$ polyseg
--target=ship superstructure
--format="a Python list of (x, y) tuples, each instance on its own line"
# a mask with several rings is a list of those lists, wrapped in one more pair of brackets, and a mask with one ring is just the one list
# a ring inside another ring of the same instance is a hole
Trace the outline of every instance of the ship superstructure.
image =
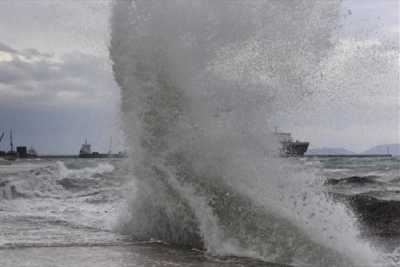
[(309, 142), (297, 141), (299, 140), (293, 141), (293, 139), (291, 133), (283, 132), (279, 132), (276, 128), (275, 133), (274, 133), (280, 143), (280, 156), (289, 157), (303, 156), (306, 152), (308, 148), (309, 144)]
[(92, 154), (91, 149), (91, 145), (87, 143), (87, 139), (86, 139), (84, 144), (82, 144), (79, 154), (79, 156), (91, 155)]

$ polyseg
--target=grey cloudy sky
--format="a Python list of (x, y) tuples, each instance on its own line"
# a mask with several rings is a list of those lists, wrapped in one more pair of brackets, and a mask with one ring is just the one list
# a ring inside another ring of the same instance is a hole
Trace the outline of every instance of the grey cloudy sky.
[[(16, 143), (32, 145), (41, 153), (77, 153), (81, 142), (87, 137), (97, 150), (104, 151), (108, 149), (108, 140), (112, 135), (116, 149), (120, 149), (123, 145), (119, 116), (120, 92), (113, 79), (110, 60), (108, 56), (110, 1), (2, 0), (0, 4), (0, 131), (14, 128)], [(307, 100), (303, 109), (294, 114), (281, 114), (279, 127), (293, 132), (296, 137), (310, 141), (315, 146), (339, 146), (360, 151), (376, 144), (400, 142), (400, 115), (399, 62), (398, 58), (399, 44), (399, 4), (397, 0), (345, 0), (343, 4), (343, 12), (337, 35), (338, 41), (330, 56), (322, 64), (322, 72), (326, 77), (321, 84), (321, 89)], [(0, 149), (5, 149), (6, 143), (0, 143)]]
[[(107, 151), (111, 135), (115, 149), (121, 149), (122, 145), (119, 116), (119, 90), (113, 79), (108, 53), (110, 1), (70, 1), (23, 0), (19, 1), (0, 1), (0, 130), (14, 129), (15, 143), (33, 145), (40, 153), (77, 153), (83, 140), (87, 137), (97, 151)], [(0, 148), (5, 149), (7, 145), (3, 140)]]

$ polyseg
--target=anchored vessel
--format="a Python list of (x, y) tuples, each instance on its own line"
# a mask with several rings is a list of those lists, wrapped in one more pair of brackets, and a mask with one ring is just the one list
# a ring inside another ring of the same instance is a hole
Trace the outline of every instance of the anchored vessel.
[(84, 144), (82, 144), (79, 154), (79, 157), (82, 158), (106, 158), (110, 155), (108, 154), (104, 154), (97, 152), (92, 152), (91, 149), (91, 145), (87, 143), (87, 141), (86, 139)]
[(297, 141), (299, 140), (293, 141), (291, 134), (292, 133), (280, 132), (276, 129), (275, 131), (275, 135), (276, 135), (281, 145), (280, 150), (280, 156), (288, 157), (303, 156), (307, 150), (309, 145), (309, 142)]
[(109, 153), (105, 153), (93, 152), (91, 150), (91, 146), (85, 139), (85, 143), (83, 144), (82, 145), (79, 154), (79, 158), (122, 158), (126, 157), (126, 153), (122, 152), (120, 152), (116, 154), (112, 154), (111, 151), (111, 147)]

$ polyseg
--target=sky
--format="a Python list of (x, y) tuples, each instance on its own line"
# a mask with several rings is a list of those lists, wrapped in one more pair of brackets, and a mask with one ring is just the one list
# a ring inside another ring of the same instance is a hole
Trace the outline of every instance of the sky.
[[(14, 130), (14, 140), (16, 144), (31, 145), (41, 154), (78, 153), (81, 144), (87, 139), (92, 145), (93, 151), (108, 152), (111, 136), (114, 150), (123, 149), (123, 136), (121, 129), (119, 109), (120, 97), (119, 89), (114, 81), (111, 69), (111, 63), (108, 56), (110, 5), (109, 1), (62, 1), (30, 0), (12, 1), (2, 0), (0, 4), (0, 131)], [(5, 142), (0, 143), (0, 151), (8, 148), (8, 132)]]
[[(15, 144), (33, 145), (41, 154), (78, 153), (81, 144), (87, 139), (96, 151), (107, 152), (111, 136), (114, 150), (124, 149), (120, 115), (120, 91), (113, 78), (108, 51), (110, 36), (109, 18), (111, 11), (111, 1), (1, 0), (0, 5), (0, 133), (13, 128)], [(277, 125), (283, 130), (292, 132), (296, 139), (311, 141), (311, 147), (341, 147), (360, 152), (374, 145), (400, 142), (399, 31), (399, 2), (395, 0), (343, 0), (341, 17), (337, 31), (337, 42), (331, 53), (321, 64), (321, 71), (326, 76), (318, 91), (305, 101), (303, 109), (292, 114), (281, 114)], [(8, 137), (0, 145), (0, 150), (7, 149)]]

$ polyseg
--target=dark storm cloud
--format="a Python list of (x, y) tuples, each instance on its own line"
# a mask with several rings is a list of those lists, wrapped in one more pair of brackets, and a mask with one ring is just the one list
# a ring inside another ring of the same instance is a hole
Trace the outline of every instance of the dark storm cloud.
[(16, 51), (10, 47), (0, 42), (0, 51), (15, 53)]
[(56, 57), (48, 53), (44, 53), (34, 49), (27, 49), (20, 51), (0, 42), (0, 52), (4, 56), (0, 57), (0, 103), (18, 102), (23, 101), (32, 105), (36, 104), (43, 105), (62, 104), (66, 105), (71, 104), (101, 104), (109, 100), (110, 97), (116, 99), (116, 87), (113, 81), (109, 65), (106, 59), (80, 52), (75, 52)]
[[(4, 52), (8, 52), (8, 55), (12, 57), (12, 60), (6, 60), (0, 61), (0, 82), (4, 85), (23, 85), (33, 81), (37, 82), (41, 82), (47, 80), (51, 77), (54, 77), (56, 74), (56, 68), (55, 64), (42, 58), (40, 54), (35, 52), (33, 53), (20, 53), (14, 50), (3, 50)], [(2, 51), (0, 43), (0, 51)]]
[(34, 57), (50, 58), (54, 56), (53, 54), (49, 53), (42, 53), (37, 50), (37, 49), (30, 48), (22, 51), (22, 54), (29, 59), (33, 58)]

